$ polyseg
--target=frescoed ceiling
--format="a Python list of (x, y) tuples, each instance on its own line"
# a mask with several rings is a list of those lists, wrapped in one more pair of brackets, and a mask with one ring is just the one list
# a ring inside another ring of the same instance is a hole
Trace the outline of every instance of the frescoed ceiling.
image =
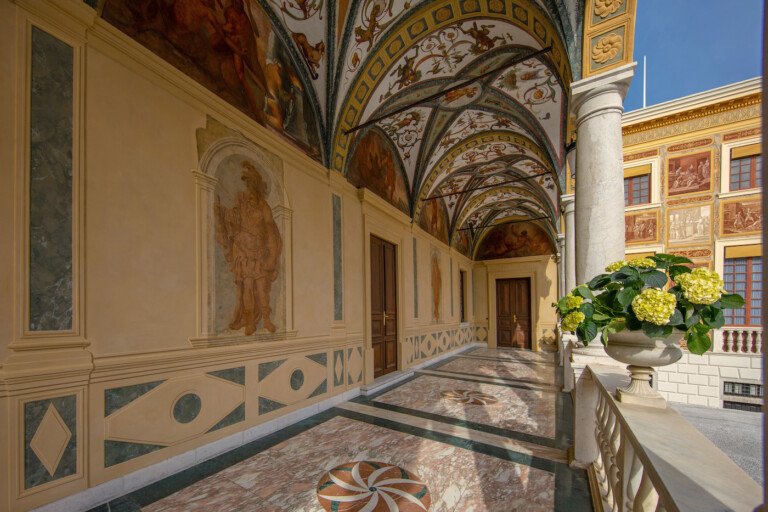
[[(580, 39), (585, 0), (99, 0), (97, 11), (107, 21), (263, 125), (287, 137), (318, 161), (393, 202), (438, 239), (470, 246), (469, 252), (492, 226), (506, 222), (534, 221), (554, 240), (559, 221), (559, 198), (564, 181), (568, 89), (572, 80), (580, 78)], [(377, 176), (377, 169), (384, 164), (388, 174)], [(366, 150), (356, 150), (363, 140)]]

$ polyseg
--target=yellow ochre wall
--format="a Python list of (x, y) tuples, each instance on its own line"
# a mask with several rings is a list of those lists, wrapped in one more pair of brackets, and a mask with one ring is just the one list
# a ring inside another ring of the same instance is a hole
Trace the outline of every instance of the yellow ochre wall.
[[(250, 428), (371, 382), (369, 236), (377, 235), (398, 245), (398, 368), (402, 370), (468, 344), (488, 341), (487, 272), (535, 268), (540, 314), (537, 330), (554, 329), (555, 320), (544, 305), (554, 300), (555, 266), (549, 258), (476, 264), (432, 237), (379, 197), (355, 187), (303, 154), (282, 137), (262, 127), (98, 18), (84, 3), (59, 0), (11, 3), (1, 0), (0, 11), (0, 238), (0, 315), (0, 511), (30, 509), (116, 479), (181, 454), (190, 465), (219, 450), (250, 440)], [(281, 162), (290, 221), (286, 239), (288, 333), (281, 339), (193, 347), (200, 315), (199, 172), (197, 129), (205, 129), (213, 119), (249, 145)], [(27, 126), (23, 107), (30, 23), (41, 28), (75, 48), (75, 114), (74, 327), (67, 335), (23, 334), (25, 289), (24, 208), (27, 203), (22, 185), (28, 172), (23, 150)], [(334, 321), (333, 294), (332, 193), (342, 197), (343, 321)], [(429, 316), (432, 303), (430, 257), (433, 250), (440, 254), (442, 315), (437, 323)], [(37, 457), (52, 461), (54, 472), (45, 483), (29, 485), (24, 481)], [(183, 425), (174, 419), (174, 407), (190, 394), (202, 403), (196, 417)], [(467, 272), (466, 323), (459, 324), (459, 273)], [(414, 308), (414, 238), (416, 253), (418, 317)], [(130, 477), (104, 492), (120, 492), (130, 486)], [(45, 441), (69, 435), (64, 445)]]

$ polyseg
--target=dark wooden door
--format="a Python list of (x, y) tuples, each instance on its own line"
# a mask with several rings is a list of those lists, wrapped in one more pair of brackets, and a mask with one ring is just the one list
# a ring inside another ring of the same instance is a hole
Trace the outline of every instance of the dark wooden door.
[(396, 279), (396, 254), (394, 245), (372, 235), (371, 240), (371, 322), (374, 374), (374, 379), (397, 369), (397, 308)]
[(497, 346), (531, 349), (531, 312), (530, 279), (526, 278), (497, 280)]

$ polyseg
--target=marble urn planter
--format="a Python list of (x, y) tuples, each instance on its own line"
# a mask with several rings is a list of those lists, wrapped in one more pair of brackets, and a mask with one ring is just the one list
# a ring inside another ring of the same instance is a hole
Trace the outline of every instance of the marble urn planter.
[(607, 354), (614, 359), (626, 364), (630, 373), (631, 381), (628, 387), (617, 389), (616, 394), (617, 401), (660, 408), (666, 408), (666, 402), (650, 385), (650, 376), (653, 371), (653, 367), (664, 366), (677, 362), (682, 356), (682, 350), (679, 343), (684, 337), (684, 332), (676, 331), (666, 338), (653, 338), (649, 337), (641, 331), (631, 331), (626, 330), (608, 335), (608, 342), (605, 348)]

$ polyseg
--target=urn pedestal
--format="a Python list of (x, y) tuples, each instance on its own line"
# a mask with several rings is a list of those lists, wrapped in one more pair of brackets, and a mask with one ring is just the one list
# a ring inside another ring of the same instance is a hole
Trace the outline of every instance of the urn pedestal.
[(608, 335), (608, 342), (605, 349), (607, 354), (614, 359), (627, 364), (627, 368), (630, 373), (631, 381), (628, 387), (617, 389), (616, 394), (617, 401), (660, 408), (666, 408), (666, 402), (650, 385), (650, 380), (653, 367), (664, 366), (677, 362), (682, 356), (682, 350), (679, 343), (685, 334), (677, 330), (666, 338), (656, 337), (652, 338), (640, 331), (625, 331), (614, 333)]

